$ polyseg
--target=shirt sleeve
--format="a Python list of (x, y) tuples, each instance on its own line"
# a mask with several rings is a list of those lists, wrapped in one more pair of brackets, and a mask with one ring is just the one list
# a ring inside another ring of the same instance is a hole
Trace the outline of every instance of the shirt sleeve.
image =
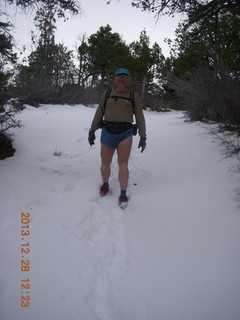
[(95, 131), (100, 128), (100, 123), (103, 119), (104, 115), (104, 103), (106, 92), (105, 90), (101, 96), (99, 104), (94, 116), (93, 121), (92, 119), (91, 129), (93, 129)]
[(135, 112), (134, 110), (136, 122), (138, 127), (139, 135), (141, 137), (147, 138), (146, 137), (146, 126), (145, 119), (143, 111), (143, 107), (141, 99), (138, 93), (136, 93), (134, 94), (135, 106)]

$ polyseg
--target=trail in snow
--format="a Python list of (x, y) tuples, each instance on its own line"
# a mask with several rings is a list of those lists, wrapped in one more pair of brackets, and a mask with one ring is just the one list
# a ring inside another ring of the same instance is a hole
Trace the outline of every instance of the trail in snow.
[[(1, 320), (39, 320), (44, 318), (51, 320), (79, 319), (90, 320), (203, 320), (238, 320), (240, 316), (239, 302), (240, 294), (239, 268), (240, 264), (240, 220), (238, 203), (233, 200), (234, 190), (239, 184), (239, 176), (228, 170), (234, 159), (219, 161), (222, 157), (221, 148), (212, 142), (206, 130), (198, 124), (184, 123), (181, 111), (162, 114), (145, 112), (148, 136), (146, 149), (142, 155), (137, 147), (138, 138), (134, 138), (130, 164), (130, 176), (128, 192), (131, 199), (125, 212), (116, 206), (119, 192), (116, 156), (113, 160), (111, 180), (111, 194), (103, 198), (98, 197), (98, 186), (100, 182), (99, 140), (92, 149), (87, 142), (87, 134), (95, 109), (78, 106), (43, 106), (38, 109), (29, 107), (19, 115), (24, 125), (17, 133), (15, 144), (17, 151), (14, 157), (0, 162), (1, 213), (0, 218), (0, 300)], [(22, 242), (20, 212), (29, 212), (31, 216), (29, 243), (32, 252), (24, 258), (30, 261), (31, 268), (30, 272), (22, 272), (20, 249)], [(21, 279), (30, 278), (31, 287), (29, 293), (32, 305), (28, 308), (21, 308)], [(101, 133), (97, 131), (97, 141)]]
[(114, 319), (114, 314), (112, 308), (114, 304), (111, 299), (112, 287), (117, 286), (122, 281), (122, 277), (126, 270), (127, 264), (127, 251), (126, 242), (123, 225), (123, 213), (119, 211), (119, 208), (112, 208), (112, 203), (104, 198), (93, 202), (90, 206), (89, 212), (87, 212), (79, 224), (80, 229), (77, 238), (82, 241), (86, 241), (87, 245), (94, 249), (94, 253), (91, 257), (90, 265), (94, 266), (94, 271), (95, 276), (89, 300), (90, 306), (94, 306), (95, 312), (99, 319), (103, 320)]

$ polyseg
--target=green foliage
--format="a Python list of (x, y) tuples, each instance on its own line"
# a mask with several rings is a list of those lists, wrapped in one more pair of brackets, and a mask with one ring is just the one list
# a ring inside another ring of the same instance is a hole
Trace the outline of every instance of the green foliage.
[(18, 66), (18, 73), (15, 80), (18, 96), (21, 96), (25, 103), (35, 104), (40, 103), (59, 102), (60, 95), (59, 94), (60, 87), (65, 83), (71, 82), (75, 73), (73, 61), (73, 54), (64, 46), (60, 44), (58, 45), (55, 44), (55, 38), (56, 22), (54, 4), (50, 2), (38, 10), (35, 19), (35, 23), (40, 31), (40, 35), (38, 39), (34, 41), (36, 48), (28, 57), (28, 66)]
[(15, 4), (15, 5), (20, 7), (25, 10), (27, 9), (36, 10), (42, 10), (42, 8), (48, 6), (52, 6), (52, 7), (56, 14), (58, 18), (66, 18), (66, 13), (67, 11), (75, 15), (79, 13), (80, 9), (80, 8), (77, 1), (71, 0), (6, 0), (7, 3), (11, 4)]
[[(52, 96), (56, 99), (58, 88), (62, 81), (68, 81), (73, 78), (69, 70), (72, 70), (72, 53), (62, 46), (55, 46), (54, 36), (56, 17), (66, 18), (66, 11), (76, 14), (80, 11), (76, 1), (72, 0), (6, 0), (5, 2), (9, 4), (14, 4), (24, 9), (34, 10), (36, 13), (35, 22), (41, 33), (37, 43), (36, 50), (29, 56), (29, 66), (18, 66), (19, 73), (16, 78), (17, 89), (15, 87), (14, 94), (22, 103), (27, 102), (33, 104), (40, 102), (44, 102)], [(9, 66), (16, 63), (17, 57), (13, 50), (13, 38), (10, 32), (12, 25), (8, 22), (0, 22), (0, 99), (1, 103), (0, 108), (0, 159), (13, 155), (14, 151), (12, 147), (10, 129), (17, 128), (21, 125), (15, 118), (16, 109), (14, 100), (8, 100), (13, 94), (10, 90), (11, 87), (9, 83), (13, 73), (8, 71)], [(5, 13), (0, 12), (0, 17)]]
[(132, 55), (134, 62), (134, 69), (133, 69), (135, 74), (140, 76), (141, 77), (145, 76), (150, 70), (152, 65), (152, 51), (150, 48), (150, 41), (148, 36), (147, 35), (145, 30), (143, 30), (140, 35), (139, 41), (136, 41), (130, 44), (131, 57)]
[[(239, 90), (238, 80), (239, 82), (240, 60), (239, 50), (240, 44), (240, 16), (222, 9), (221, 13), (211, 17), (203, 24), (199, 22), (190, 27), (185, 23), (180, 25), (176, 32), (176, 37), (175, 41), (172, 45), (171, 65), (174, 76), (171, 73), (167, 86), (167, 90), (173, 98), (177, 104), (181, 104), (183, 108), (188, 110), (188, 113), (191, 119), (211, 119), (215, 121), (225, 121), (227, 115), (222, 116), (222, 112), (214, 105), (214, 108), (212, 101), (221, 101), (209, 96), (209, 89), (211, 88), (213, 96), (231, 83), (231, 88), (236, 88), (233, 90)], [(238, 106), (235, 99), (231, 103), (236, 111)], [(210, 79), (214, 79), (215, 86), (211, 85), (208, 80), (208, 75)], [(170, 85), (172, 77), (174, 80), (174, 85)], [(236, 117), (238, 112), (233, 111)], [(182, 87), (186, 88), (183, 90), (179, 89)]]
[(40, 103), (61, 102), (61, 96), (59, 92), (63, 84), (73, 82), (75, 70), (72, 53), (66, 47), (61, 44), (57, 45), (53, 44), (49, 49), (49, 53), (46, 58), (44, 48), (40, 46), (29, 56), (29, 66), (19, 66), (15, 82), (17, 90), (18, 96), (26, 97), (23, 100), (27, 103), (33, 104)]
[(240, 15), (230, 14), (232, 13), (227, 13), (222, 15), (216, 23), (217, 23), (215, 38), (215, 49), (218, 61), (219, 61), (225, 65), (236, 75), (240, 76), (239, 71), (240, 67), (240, 55), (239, 51), (240, 45)]
[[(98, 31), (87, 39), (84, 35), (77, 51), (78, 66), (73, 65), (73, 53), (69, 51), (62, 45), (55, 45), (56, 19), (58, 15), (58, 10), (62, 8), (63, 1), (39, 1), (40, 6), (36, 12), (35, 23), (40, 32), (39, 39), (34, 38), (36, 48), (29, 56), (27, 66), (18, 66), (19, 73), (16, 78), (17, 88), (23, 93), (31, 92), (32, 98), (39, 102), (46, 101), (60, 101), (67, 92), (79, 92), (71, 95), (79, 99), (79, 93), (83, 94), (85, 89), (90, 88), (96, 92), (102, 91), (112, 80), (114, 71), (120, 67), (126, 67), (130, 69), (135, 80), (135, 84), (141, 93), (143, 98), (150, 101), (150, 97), (158, 98), (166, 93), (165, 97), (175, 94), (169, 84), (168, 75), (173, 72), (177, 77), (182, 77), (187, 80), (191, 71), (202, 66), (206, 66), (217, 72), (219, 66), (225, 65), (234, 78), (238, 76), (239, 68), (239, 33), (240, 27), (239, 22), (238, 7), (234, 1), (228, 1), (228, 6), (223, 6), (222, 0), (216, 1), (173, 1), (133, 1), (136, 5), (141, 6), (145, 10), (151, 10), (169, 14), (176, 12), (186, 12), (188, 19), (184, 24), (180, 25), (176, 33), (177, 38), (172, 47), (172, 56), (166, 60), (157, 42), (151, 47), (148, 35), (144, 29), (140, 34), (139, 39), (128, 45), (123, 40), (119, 34), (112, 32), (112, 28), (108, 25), (100, 27)], [(36, 2), (32, 1), (21, 1), (17, 3), (26, 8)], [(66, 5), (70, 5), (70, 1), (66, 1)]]
[(1, 57), (0, 64), (0, 68), (2, 68), (4, 64), (9, 62), (11, 63), (15, 63), (16, 61), (16, 54), (13, 53), (13, 38), (10, 33), (10, 29), (12, 28), (12, 25), (9, 23), (0, 22), (0, 53)]
[(212, 17), (221, 14), (226, 11), (233, 14), (240, 14), (240, 5), (239, 0), (201, 0), (132, 0), (132, 5), (145, 11), (155, 12), (157, 16), (163, 15), (167, 15), (172, 16), (177, 13), (185, 13), (187, 16), (187, 22), (189, 26), (195, 23), (200, 23), (203, 25)]
[(85, 83), (90, 75), (90, 73), (88, 70), (88, 58), (89, 60), (88, 53), (88, 46), (87, 42), (86, 37), (84, 34), (81, 39), (81, 44), (78, 46), (77, 51), (77, 57), (79, 65), (78, 66), (78, 75), (77, 82), (78, 86), (85, 86)]
[(17, 62), (16, 61), (16, 55), (13, 51), (13, 39), (10, 33), (10, 30), (12, 26), (10, 23), (6, 23), (0, 22), (0, 100), (3, 105), (6, 102), (7, 98), (7, 94), (6, 94), (8, 87), (8, 82), (11, 76), (11, 72), (7, 71), (6, 66), (8, 64)]
[(186, 30), (186, 25), (184, 24), (180, 25), (176, 32), (176, 40), (172, 49), (172, 53), (175, 58), (174, 61), (174, 70), (178, 76), (201, 65), (207, 65), (216, 68), (218, 64), (225, 65), (235, 73), (239, 73), (240, 58), (239, 54), (240, 38), (240, 16), (236, 16), (229, 13), (224, 13), (226, 14), (211, 18), (207, 23), (206, 22), (203, 29), (199, 24), (191, 28)]
[(155, 97), (161, 94), (163, 82), (164, 64), (165, 59), (162, 53), (160, 46), (156, 42), (151, 48), (149, 37), (144, 29), (140, 34), (139, 41), (135, 41), (129, 45), (132, 59), (131, 69), (134, 75), (135, 80), (141, 89), (141, 96), (144, 101), (149, 106), (153, 104), (153, 99), (149, 97), (151, 96)]
[(125, 44), (118, 33), (111, 33), (112, 29), (108, 24), (104, 27), (100, 27), (99, 31), (89, 37), (88, 42), (88, 68), (93, 77), (100, 78), (100, 87), (103, 87), (109, 80), (112, 76), (114, 72), (119, 66), (123, 66), (128, 67), (130, 58), (129, 51), (128, 47)]

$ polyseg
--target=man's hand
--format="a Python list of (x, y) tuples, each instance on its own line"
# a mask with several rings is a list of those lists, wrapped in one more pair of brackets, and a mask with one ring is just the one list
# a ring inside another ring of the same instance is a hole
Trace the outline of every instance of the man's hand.
[(139, 143), (138, 148), (142, 148), (141, 153), (143, 152), (146, 147), (146, 138), (144, 137), (140, 137), (140, 139)]
[(91, 146), (95, 144), (95, 142), (94, 142), (96, 137), (95, 136), (95, 132), (92, 128), (91, 130), (90, 128), (88, 136), (88, 141), (90, 145)]

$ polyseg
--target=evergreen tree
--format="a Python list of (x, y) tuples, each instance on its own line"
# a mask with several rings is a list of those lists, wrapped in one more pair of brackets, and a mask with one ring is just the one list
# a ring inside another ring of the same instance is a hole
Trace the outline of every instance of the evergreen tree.
[(101, 27), (96, 33), (91, 35), (88, 40), (89, 70), (93, 78), (93, 84), (99, 84), (100, 88), (103, 88), (112, 78), (114, 71), (118, 68), (122, 66), (128, 67), (130, 59), (128, 47), (125, 44), (118, 33), (112, 33), (112, 28), (108, 25), (104, 27)]
[(13, 39), (10, 33), (12, 25), (8, 22), (6, 23), (0, 22), (0, 160), (13, 155), (15, 150), (13, 149), (11, 141), (12, 141), (12, 134), (10, 133), (10, 129), (21, 126), (20, 125), (19, 121), (15, 120), (15, 111), (13, 107), (10, 103), (6, 106), (6, 104), (9, 98), (8, 90), (9, 86), (9, 80), (13, 74), (8, 70), (8, 65), (16, 63), (16, 55), (13, 51)]
[[(197, 22), (203, 25), (207, 22), (210, 18), (227, 11), (233, 14), (240, 14), (240, 5), (239, 0), (176, 0), (146, 0), (133, 0), (132, 5), (145, 11), (155, 12), (157, 16), (162, 15), (167, 15), (172, 16), (177, 13), (185, 13), (187, 16), (187, 22), (189, 26)], [(111, 0), (107, 2), (111, 3)]]
[(219, 66), (225, 65), (230, 70), (237, 76), (239, 73), (240, 57), (239, 53), (240, 39), (240, 16), (233, 15), (229, 13), (225, 13), (216, 17), (211, 18), (205, 25), (203, 29), (200, 24), (195, 24), (195, 26), (187, 30), (184, 24), (180, 25), (176, 32), (176, 39), (172, 47), (172, 53), (174, 57), (174, 67), (175, 73), (179, 76), (184, 74), (188, 71), (202, 65), (208, 66), (217, 70)]
[[(145, 93), (153, 90), (156, 96), (156, 85), (152, 85), (157, 81), (161, 88), (163, 79), (164, 57), (161, 48), (156, 42), (151, 49), (150, 45), (150, 41), (148, 35), (144, 29), (140, 34), (139, 42), (138, 40), (130, 44), (130, 50), (133, 63), (132, 62), (132, 67), (133, 73), (138, 83), (141, 87), (141, 98), (144, 100)], [(159, 95), (159, 89), (158, 92)]]
[(228, 11), (210, 19), (205, 23), (204, 28), (199, 23), (186, 31), (185, 25), (178, 29), (174, 50), (175, 56), (173, 60), (173, 69), (176, 77), (173, 78), (173, 85), (179, 97), (191, 120), (212, 120), (224, 123), (229, 127), (233, 127), (240, 132), (239, 123), (240, 125), (239, 100), (237, 97), (240, 93), (239, 89), (240, 87), (240, 57), (239, 53), (240, 39), (240, 16), (233, 15)]
[(150, 81), (151, 73), (149, 72), (152, 65), (151, 53), (149, 36), (148, 38), (145, 30), (143, 30), (140, 35), (140, 37), (139, 41), (136, 41), (130, 44), (130, 46), (131, 54), (134, 60), (134, 67), (133, 72), (138, 80), (141, 84), (141, 98), (144, 99), (145, 88), (148, 80), (148, 82)]
[(19, 7), (25, 10), (30, 9), (35, 11), (44, 7), (47, 5), (52, 5), (56, 13), (59, 18), (66, 18), (66, 13), (67, 11), (75, 15), (79, 13), (80, 9), (78, 2), (79, 1), (71, 0), (5, 0), (6, 3), (10, 4), (14, 4)]
[(3, 106), (6, 101), (7, 97), (7, 93), (8, 81), (11, 75), (11, 72), (7, 70), (6, 66), (9, 64), (15, 64), (17, 59), (16, 55), (13, 51), (13, 38), (10, 33), (10, 30), (12, 26), (9, 22), (6, 23), (0, 22), (0, 100)]
[(88, 70), (88, 63), (89, 59), (88, 50), (88, 45), (86, 37), (86, 35), (83, 35), (81, 38), (81, 44), (78, 46), (77, 51), (77, 55), (78, 65), (77, 85), (80, 86), (85, 87), (85, 84), (87, 80), (90, 76), (90, 74)]
[(52, 3), (50, 3), (38, 10), (35, 20), (35, 24), (39, 28), (40, 32), (39, 38), (33, 37), (33, 41), (37, 48), (29, 56), (28, 58), (29, 66), (19, 66), (19, 73), (16, 78), (16, 85), (18, 89), (18, 94), (24, 97), (25, 102), (32, 104), (39, 103), (52, 103), (59, 102), (61, 96), (60, 89), (63, 84), (69, 83), (74, 81), (73, 53), (61, 44), (57, 45), (55, 43), (55, 29), (56, 17), (55, 19), (56, 11)]

